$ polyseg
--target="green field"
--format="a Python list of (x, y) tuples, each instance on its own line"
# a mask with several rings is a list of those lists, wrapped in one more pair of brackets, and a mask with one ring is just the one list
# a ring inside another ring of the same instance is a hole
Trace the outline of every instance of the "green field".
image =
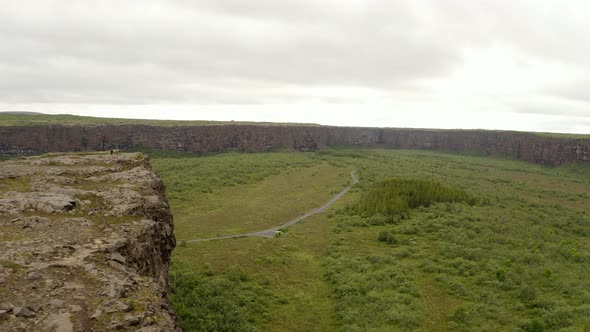
[[(152, 154), (152, 164), (165, 182), (175, 220), (177, 239), (183, 240), (261, 230), (281, 224), (312, 208), (321, 206), (350, 182), (349, 172), (356, 169), (360, 182), (329, 210), (290, 227), (284, 236), (272, 238), (242, 238), (191, 243), (180, 241), (173, 258), (171, 299), (186, 331), (214, 330), (237, 331), (590, 331), (590, 168), (577, 165), (551, 168), (510, 160), (462, 156), (421, 151), (333, 149), (312, 153), (225, 154), (202, 156), (172, 153)], [(377, 208), (392, 203), (404, 205), (402, 210)]]

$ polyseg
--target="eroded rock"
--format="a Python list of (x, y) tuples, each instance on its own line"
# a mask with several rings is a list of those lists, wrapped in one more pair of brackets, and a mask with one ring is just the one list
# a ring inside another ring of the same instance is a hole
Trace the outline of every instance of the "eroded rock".
[(58, 299), (52, 299), (49, 304), (53, 307), (56, 308), (60, 308), (64, 306), (65, 304), (66, 303), (62, 300)]
[(37, 316), (35, 315), (37, 314), (27, 307), (16, 307), (14, 310), (14, 315), (17, 317), (31, 318)]
[(117, 252), (111, 254), (111, 260), (117, 262), (121, 264), (126, 264), (126, 260), (122, 255)]
[(48, 330), (58, 332), (74, 332), (74, 326), (71, 320), (71, 314), (67, 313), (62, 313), (60, 314), (56, 314), (50, 315), (47, 319), (45, 324)]
[[(161, 182), (151, 170), (148, 162), (142, 154), (99, 154), (85, 155), (70, 154), (28, 158), (0, 163), (0, 285), (9, 291), (8, 297), (12, 303), (0, 303), (0, 331), (60, 331), (121, 329), (125, 330), (178, 331), (176, 320), (165, 298), (171, 252), (175, 245), (172, 219)], [(129, 303), (134, 303), (133, 308), (160, 308), (143, 312), (132, 308)]]

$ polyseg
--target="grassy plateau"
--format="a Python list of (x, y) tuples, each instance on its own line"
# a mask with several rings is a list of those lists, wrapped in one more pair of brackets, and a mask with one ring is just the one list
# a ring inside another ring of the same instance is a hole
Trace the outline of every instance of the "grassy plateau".
[[(63, 125), (67, 126), (82, 125), (88, 126), (111, 125), (140, 125), (163, 126), (216, 126), (239, 125), (278, 126), (295, 126), (316, 127), (320, 126), (319, 124), (307, 123), (288, 123), (266, 122), (228, 121), (186, 120), (162, 120), (140, 119), (110, 118), (71, 115), (69, 114), (52, 114), (17, 112), (0, 112), (0, 126), (28, 126), (51, 125)], [(590, 135), (586, 134), (563, 133), (541, 132), (529, 132), (533, 135), (550, 138), (573, 139), (590, 139)], [(471, 129), (459, 130), (465, 132), (476, 131)], [(432, 131), (445, 131), (436, 129), (426, 129)]]
[[(170, 298), (186, 331), (590, 331), (590, 168), (577, 165), (550, 168), (511, 160), (465, 156), (420, 151), (332, 149), (311, 153), (222, 154), (201, 156), (168, 152), (151, 152), (153, 167), (164, 180), (175, 220), (178, 246), (173, 255)], [(262, 230), (279, 225), (307, 211), (322, 205), (351, 182), (349, 173), (356, 169), (360, 182), (331, 208), (290, 227), (283, 236), (271, 238), (240, 238), (190, 243), (186, 240)]]
[(56, 114), (56, 115), (37, 113), (26, 113), (22, 114), (6, 112), (7, 113), (0, 112), (0, 125), (5, 126), (24, 126), (47, 125), (142, 125), (165, 126), (205, 126), (228, 125), (253, 125), (276, 126), (318, 126), (314, 124), (271, 123), (267, 122), (216, 121), (194, 120), (161, 120), (139, 119), (110, 118), (70, 115), (71, 114)]

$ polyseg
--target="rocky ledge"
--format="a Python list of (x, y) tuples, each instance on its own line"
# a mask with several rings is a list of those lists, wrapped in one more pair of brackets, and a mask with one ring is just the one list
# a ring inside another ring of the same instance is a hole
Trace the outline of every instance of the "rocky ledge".
[(168, 272), (171, 252), (175, 245), (172, 217), (161, 180), (152, 172), (147, 158), (141, 154), (108, 153), (87, 154), (54, 154), (0, 162), (0, 331), (175, 331), (179, 330), (175, 317), (166, 299)]

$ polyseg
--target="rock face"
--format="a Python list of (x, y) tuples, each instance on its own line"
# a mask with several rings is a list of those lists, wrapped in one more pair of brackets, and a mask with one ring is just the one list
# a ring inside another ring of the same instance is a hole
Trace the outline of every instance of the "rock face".
[(97, 151), (113, 149), (129, 149), (139, 146), (201, 153), (234, 150), (245, 152), (261, 152), (281, 148), (285, 148), (303, 151), (320, 149), (329, 146), (353, 145), (371, 147), (411, 149), (428, 149), (487, 155), (499, 155), (552, 166), (573, 162), (590, 164), (590, 139), (573, 139), (546, 137), (520, 132), (496, 131), (396, 129), (308, 126), (267, 126), (245, 125), (191, 126), (104, 125), (99, 126), (56, 126), (0, 127), (0, 154), (31, 154), (62, 151)]
[(176, 319), (166, 299), (170, 255), (175, 246), (172, 218), (161, 181), (151, 170), (148, 160), (143, 154), (96, 153), (92, 154), (59, 154), (8, 161), (0, 163), (0, 331), (179, 331)]

